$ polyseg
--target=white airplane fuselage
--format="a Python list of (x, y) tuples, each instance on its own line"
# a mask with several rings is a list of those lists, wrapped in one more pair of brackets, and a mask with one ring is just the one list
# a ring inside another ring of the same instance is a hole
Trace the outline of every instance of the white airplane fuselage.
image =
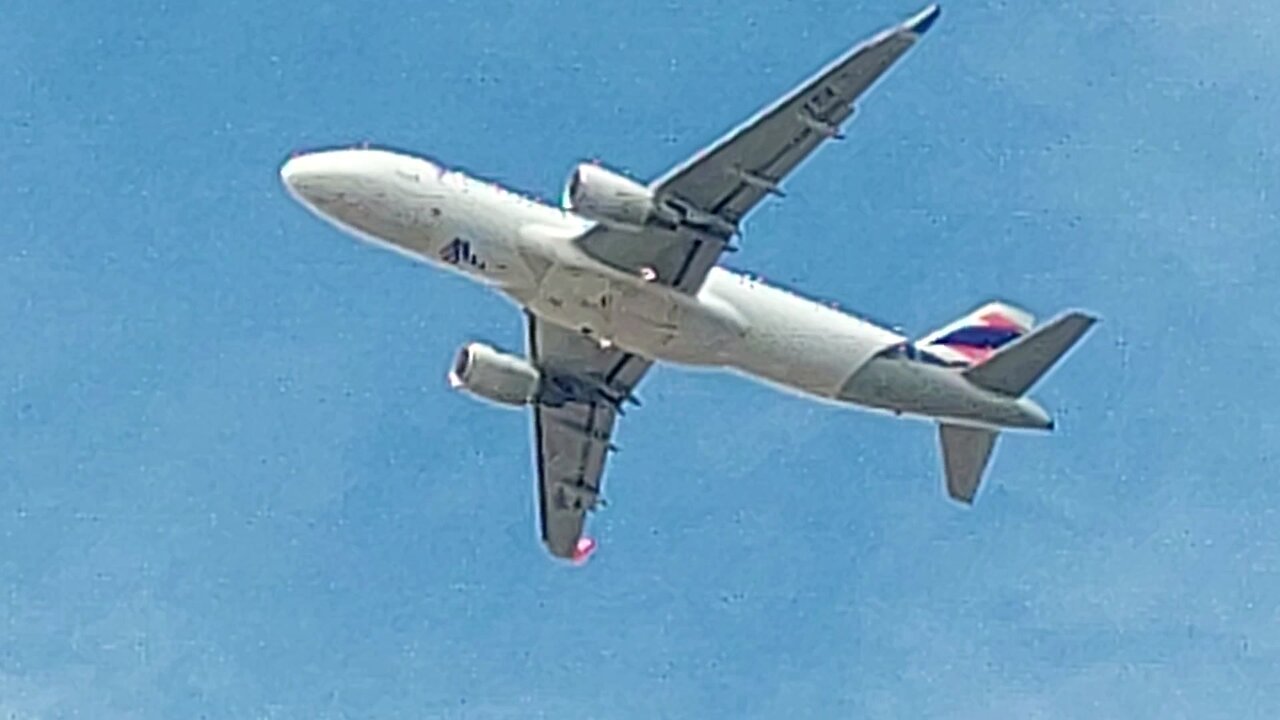
[(713, 268), (696, 294), (690, 295), (606, 265), (587, 254), (573, 241), (593, 224), (565, 209), (552, 207), (418, 157), (377, 149), (327, 150), (294, 157), (280, 171), (290, 192), (316, 214), (352, 235), (481, 282), (541, 318), (650, 359), (684, 365), (725, 368), (819, 399), (991, 428), (1050, 428), (1053, 422), (1035, 402), (989, 391), (967, 381), (956, 369), (922, 362), (890, 352), (908, 341), (903, 336), (845, 312), (720, 267)]

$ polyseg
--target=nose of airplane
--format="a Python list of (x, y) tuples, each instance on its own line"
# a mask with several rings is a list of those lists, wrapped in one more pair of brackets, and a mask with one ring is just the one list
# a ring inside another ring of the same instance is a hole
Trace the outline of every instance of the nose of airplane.
[(344, 158), (341, 152), (325, 151), (293, 156), (280, 167), (281, 180), (290, 191), (305, 200), (312, 200), (309, 193), (319, 189), (324, 185), (339, 179), (349, 170), (350, 162), (343, 162)]
[(376, 205), (380, 194), (388, 183), (390, 162), (384, 152), (361, 149), (339, 149), (318, 151), (294, 156), (282, 165), (279, 172), (282, 182), (294, 198), (307, 207), (327, 218), (346, 222)]
[(408, 244), (415, 242), (420, 233), (415, 227), (416, 207), (413, 203), (412, 185), (408, 180), (404, 169), (413, 159), (390, 151), (364, 148), (322, 150), (294, 156), (280, 166), (279, 175), (290, 195), (310, 211), (345, 230), (395, 243)]
[(294, 156), (281, 165), (279, 172), (281, 180), (291, 196), (306, 208), (324, 219), (346, 228), (367, 231), (374, 230), (380, 192), (384, 179), (372, 151), (356, 150), (324, 150)]
[(339, 196), (378, 195), (378, 189), (396, 184), (396, 171), (406, 162), (405, 158), (388, 151), (374, 149), (355, 148), (317, 151), (293, 156), (280, 167), (281, 180), (294, 196), (312, 206), (323, 205)]
[(280, 177), (285, 186), (291, 189), (294, 187), (294, 180), (302, 176), (308, 155), (290, 157), (280, 168)]

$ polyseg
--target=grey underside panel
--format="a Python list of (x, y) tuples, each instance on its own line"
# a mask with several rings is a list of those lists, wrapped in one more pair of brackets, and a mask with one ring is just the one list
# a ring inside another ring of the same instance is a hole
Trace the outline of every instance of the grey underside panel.
[[(536, 405), (533, 411), (539, 521), (541, 537), (551, 553), (564, 558), (572, 557), (578, 540), (583, 534), (586, 514), (600, 496), (602, 477), (618, 412), (611, 402), (598, 396), (553, 406)], [(549, 376), (586, 382), (618, 397), (631, 393), (651, 365), (649, 360), (615, 349), (605, 349), (574, 331), (544, 321), (528, 315), (529, 358)]]

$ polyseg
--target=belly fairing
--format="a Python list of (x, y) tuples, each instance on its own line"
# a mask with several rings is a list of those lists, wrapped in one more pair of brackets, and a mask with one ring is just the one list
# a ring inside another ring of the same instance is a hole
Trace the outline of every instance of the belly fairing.
[(694, 297), (629, 278), (612, 277), (593, 268), (570, 265), (554, 265), (545, 273), (535, 295), (525, 301), (535, 313), (547, 319), (648, 358), (690, 365), (725, 365), (728, 356), (747, 331), (746, 322), (732, 306), (715, 297)]
[(535, 297), (528, 303), (533, 311), (547, 319), (653, 359), (691, 365), (723, 366), (819, 397), (836, 398), (848, 379), (877, 353), (905, 339), (901, 336), (843, 312), (716, 267), (695, 297), (625, 278), (612, 278), (593, 269), (556, 265), (545, 274)]

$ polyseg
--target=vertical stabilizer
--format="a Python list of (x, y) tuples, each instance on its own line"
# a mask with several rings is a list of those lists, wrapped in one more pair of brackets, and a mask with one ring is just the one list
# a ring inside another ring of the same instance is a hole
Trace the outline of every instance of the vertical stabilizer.
[(946, 364), (966, 367), (980, 365), (1000, 349), (1029, 332), (1034, 324), (1034, 318), (1031, 313), (1003, 302), (991, 301), (957, 320), (927, 335), (915, 343), (917, 349), (937, 358)]
[(943, 423), (939, 427), (939, 435), (948, 494), (953, 499), (966, 504), (972, 504), (995, 445), (998, 432), (988, 429)]

